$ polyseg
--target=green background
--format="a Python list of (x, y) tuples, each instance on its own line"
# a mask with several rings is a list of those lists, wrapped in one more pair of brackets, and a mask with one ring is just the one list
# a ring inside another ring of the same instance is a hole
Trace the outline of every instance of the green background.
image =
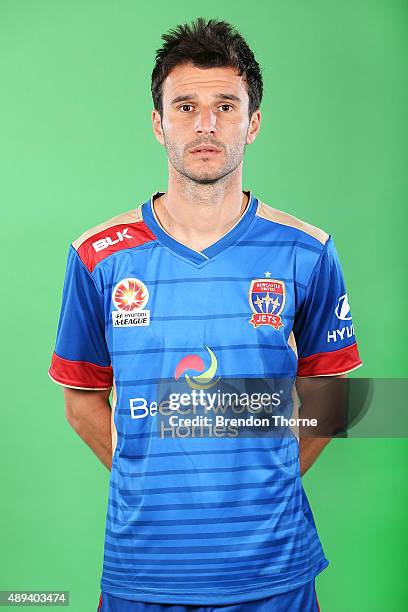
[[(244, 183), (265, 201), (332, 233), (345, 274), (363, 366), (354, 376), (392, 378), (407, 376), (406, 265), (404, 241), (406, 237), (408, 69), (407, 3), (395, 0), (225, 1), (207, 0), (202, 11), (181, 0), (148, 2), (93, 0), (1, 0), (0, 5), (0, 154), (2, 298), (2, 358), (3, 388), (1, 542), (1, 589), (63, 589), (71, 591), (71, 609), (79, 612), (97, 609), (109, 474), (65, 421), (62, 390), (46, 376), (55, 338), (68, 244), (90, 227), (143, 202), (153, 191), (166, 189), (165, 151), (156, 143), (151, 130), (150, 74), (162, 31), (200, 15), (227, 19), (239, 28), (252, 47), (263, 69), (265, 89), (262, 130), (255, 144), (247, 148)], [(406, 610), (406, 576), (407, 440), (356, 439), (333, 441), (303, 480), (331, 566), (316, 580), (322, 612)]]

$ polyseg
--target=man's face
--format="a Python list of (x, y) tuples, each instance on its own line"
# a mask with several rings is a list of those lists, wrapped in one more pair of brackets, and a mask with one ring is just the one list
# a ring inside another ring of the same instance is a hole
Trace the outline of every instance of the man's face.
[(255, 112), (250, 120), (248, 114), (248, 95), (246, 83), (233, 67), (213, 68), (199, 68), (190, 63), (175, 67), (164, 81), (162, 87), (162, 98), (163, 110), (161, 118), (157, 111), (153, 111), (153, 126), (156, 137), (166, 148), (169, 162), (178, 173), (197, 183), (204, 184), (214, 183), (234, 171), (242, 162), (245, 146), (254, 140), (259, 129), (260, 111)]

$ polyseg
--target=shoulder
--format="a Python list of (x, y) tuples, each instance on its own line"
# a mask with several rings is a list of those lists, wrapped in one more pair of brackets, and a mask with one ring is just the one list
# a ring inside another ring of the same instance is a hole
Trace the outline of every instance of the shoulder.
[(272, 223), (278, 224), (288, 229), (288, 231), (297, 234), (301, 233), (305, 237), (309, 237), (321, 244), (323, 246), (326, 244), (330, 236), (323, 230), (283, 211), (274, 208), (263, 202), (258, 199), (258, 205), (256, 215), (261, 218)]
[(80, 258), (91, 273), (97, 264), (111, 255), (121, 250), (140, 246), (155, 240), (155, 236), (143, 221), (141, 207), (139, 207), (119, 214), (87, 230), (72, 242), (72, 246), (77, 252)]

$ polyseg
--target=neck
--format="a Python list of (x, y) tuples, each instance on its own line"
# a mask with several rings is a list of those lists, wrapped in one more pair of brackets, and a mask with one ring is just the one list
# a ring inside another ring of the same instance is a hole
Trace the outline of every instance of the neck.
[(167, 192), (155, 200), (154, 205), (155, 214), (163, 228), (175, 239), (195, 250), (200, 251), (217, 241), (234, 226), (242, 215), (248, 202), (248, 198), (242, 191), (242, 166), (240, 165), (234, 172), (213, 184), (199, 184), (190, 180), (176, 172), (170, 165), (169, 170), (169, 180)]

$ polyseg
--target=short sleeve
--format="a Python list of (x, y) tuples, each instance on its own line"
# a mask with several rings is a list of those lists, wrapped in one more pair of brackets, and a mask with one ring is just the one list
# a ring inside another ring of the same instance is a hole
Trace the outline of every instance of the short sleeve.
[(312, 273), (306, 292), (305, 300), (296, 315), (293, 330), (296, 342), (298, 354), (298, 376), (312, 376), (339, 375), (355, 369), (362, 364), (358, 351), (346, 288), (339, 260), (332, 238), (329, 237)]
[(97, 287), (91, 274), (81, 260), (75, 248), (71, 245), (69, 249), (62, 296), (62, 302), (58, 325), (55, 349), (48, 373), (54, 381), (65, 386), (83, 389), (109, 389), (113, 383), (113, 377), (110, 356), (105, 337), (105, 324), (103, 298)]

